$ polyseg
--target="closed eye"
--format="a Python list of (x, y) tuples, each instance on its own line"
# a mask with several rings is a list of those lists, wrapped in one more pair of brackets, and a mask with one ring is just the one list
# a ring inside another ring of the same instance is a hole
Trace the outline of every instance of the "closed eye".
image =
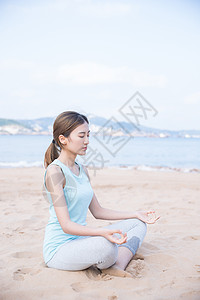
[[(84, 138), (84, 136), (80, 136), (80, 138)], [(91, 137), (89, 135), (86, 137)]]

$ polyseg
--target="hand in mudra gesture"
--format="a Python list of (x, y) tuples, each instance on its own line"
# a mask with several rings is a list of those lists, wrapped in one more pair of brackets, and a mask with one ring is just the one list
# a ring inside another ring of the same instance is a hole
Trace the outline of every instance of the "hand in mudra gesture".
[[(123, 234), (121, 230), (117, 229), (106, 229), (104, 233), (103, 234), (104, 237), (108, 240), (113, 243), (120, 244), (126, 243), (127, 239), (127, 233), (125, 233)], [(121, 237), (119, 238), (113, 235), (116, 234), (114, 233), (120, 234)]]
[(151, 210), (149, 211), (137, 211), (137, 215), (136, 213), (138, 219), (148, 224), (153, 224), (161, 217), (159, 216), (157, 217), (155, 213), (155, 211)]

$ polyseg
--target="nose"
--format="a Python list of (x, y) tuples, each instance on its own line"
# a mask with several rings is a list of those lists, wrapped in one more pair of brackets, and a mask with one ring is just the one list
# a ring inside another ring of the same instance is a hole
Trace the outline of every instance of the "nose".
[(89, 144), (89, 137), (86, 137), (84, 141), (84, 144), (87, 144), (85, 145)]

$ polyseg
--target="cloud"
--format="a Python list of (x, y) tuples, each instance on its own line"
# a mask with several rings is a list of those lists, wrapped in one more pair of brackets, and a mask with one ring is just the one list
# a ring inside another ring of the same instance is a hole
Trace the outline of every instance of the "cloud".
[(131, 3), (124, 3), (123, 1), (99, 0), (72, 0), (74, 1), (68, 0), (58, 0), (54, 1), (48, 1), (43, 2), (37, 1), (30, 4), (25, 2), (17, 3), (11, 3), (6, 6), (10, 11), (14, 11), (19, 10), (25, 13), (34, 12), (32, 13), (42, 12), (46, 14), (46, 12), (55, 14), (57, 12), (61, 12), (65, 13), (71, 11), (75, 11), (81, 15), (91, 17), (116, 17), (123, 16), (129, 14), (134, 10), (135, 13), (138, 12), (139, 6), (135, 4)]
[(33, 98), (35, 95), (35, 90), (31, 89), (21, 88), (20, 89), (16, 89), (12, 91), (11, 91), (10, 95), (14, 97), (16, 97), (22, 99)]
[(89, 15), (95, 17), (108, 17), (123, 16), (129, 14), (132, 12), (133, 6), (129, 3), (118, 2), (108, 1), (107, 2), (101, 1), (87, 1), (87, 3), (81, 1), (84, 5), (81, 7), (79, 7), (81, 12), (86, 15)]
[(22, 60), (18, 59), (8, 59), (6, 60), (1, 60), (0, 63), (0, 70), (21, 70), (33, 68), (36, 65), (33, 62), (29, 61)]
[(65, 85), (82, 85), (101, 84), (122, 83), (126, 83), (131, 84), (138, 87), (165, 87), (167, 83), (167, 79), (164, 75), (156, 74), (151, 73), (146, 71), (144, 72), (135, 70), (129, 67), (124, 66), (120, 67), (111, 67), (106, 65), (90, 62), (84, 62), (77, 64), (67, 64), (59, 67), (55, 73), (55, 78), (56, 82)]
[(184, 99), (184, 102), (187, 104), (195, 104), (200, 103), (200, 92), (195, 92), (197, 93), (194, 93), (188, 96)]
[[(24, 74), (25, 79), (29, 78), (29, 83), (42, 85), (47, 84), (55, 84), (65, 86), (86, 86), (100, 84), (130, 84), (139, 87), (155, 87), (162, 88), (167, 85), (167, 78), (161, 74), (156, 74), (150, 71), (139, 71), (126, 66), (118, 66), (114, 67), (89, 61), (71, 64), (65, 64), (60, 66), (54, 67), (50, 65), (46, 66), (41, 64), (37, 64), (30, 61), (15, 60), (0, 61), (0, 69), (3, 77), (4, 71), (12, 72), (13, 76), (19, 74), (22, 79)], [(199, 95), (200, 94), (192, 95), (193, 102)]]

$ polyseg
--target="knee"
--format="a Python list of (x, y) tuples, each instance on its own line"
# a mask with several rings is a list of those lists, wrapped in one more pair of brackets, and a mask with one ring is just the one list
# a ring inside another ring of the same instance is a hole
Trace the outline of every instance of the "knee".
[(101, 258), (96, 266), (101, 269), (107, 268), (111, 266), (116, 262), (118, 253), (118, 249), (117, 245), (113, 243), (108, 241), (107, 239), (103, 238), (102, 239), (102, 245), (103, 247), (101, 248), (102, 250)]
[(138, 225), (144, 233), (145, 235), (147, 231), (147, 224), (144, 222), (138, 219), (137, 218)]
[(138, 219), (139, 225), (145, 229), (146, 231), (147, 229), (147, 224), (144, 222)]
[(133, 224), (133, 227), (138, 226), (138, 229), (139, 227), (141, 231), (142, 230), (144, 234), (145, 235), (147, 231), (147, 224), (139, 219), (135, 218), (130, 219), (128, 220), (132, 220)]

